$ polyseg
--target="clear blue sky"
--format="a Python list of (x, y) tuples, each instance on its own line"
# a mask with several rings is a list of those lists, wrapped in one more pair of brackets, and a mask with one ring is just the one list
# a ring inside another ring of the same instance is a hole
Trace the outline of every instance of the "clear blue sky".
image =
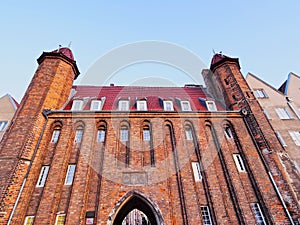
[[(277, 88), (286, 78), (288, 73), (292, 71), (300, 76), (300, 33), (299, 24), (300, 1), (238, 1), (184, 1), (168, 0), (160, 1), (156, 0), (148, 1), (137, 0), (117, 1), (62, 1), (54, 0), (46, 2), (42, 1), (11, 1), (1, 2), (0, 11), (1, 75), (0, 96), (9, 93), (20, 101), (37, 67), (36, 59), (41, 55), (42, 51), (49, 51), (57, 48), (59, 44), (66, 46), (72, 41), (72, 49), (82, 77), (97, 58), (114, 48), (127, 43), (146, 40), (156, 40), (174, 43), (189, 49), (200, 57), (208, 67), (213, 54), (211, 50), (220, 51), (229, 56), (239, 57), (244, 76), (249, 72), (253, 73)], [(149, 66), (128, 70), (138, 76), (146, 68), (150, 70)], [(132, 80), (128, 80), (128, 84), (132, 83)]]

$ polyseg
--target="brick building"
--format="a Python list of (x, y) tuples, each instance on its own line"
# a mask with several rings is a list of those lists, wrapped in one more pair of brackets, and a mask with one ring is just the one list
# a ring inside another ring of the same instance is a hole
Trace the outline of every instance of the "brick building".
[(286, 171), (291, 184), (299, 202), (300, 196), (300, 157), (299, 153), (300, 149), (300, 110), (299, 112), (300, 104), (299, 93), (300, 81), (300, 77), (293, 73), (289, 73), (287, 80), (283, 83), (279, 89), (274, 88), (254, 75), (249, 73), (246, 78), (246, 80), (256, 96), (257, 100), (261, 105), (266, 116), (273, 128), (285, 151), (279, 152), (280, 159)]
[(240, 71), (238, 59), (217, 54), (213, 57), (210, 69), (202, 72), (207, 88), (197, 85), (187, 85), (183, 87), (150, 87), (94, 86), (73, 86), (73, 80), (77, 78), (79, 72), (70, 49), (61, 48), (52, 52), (44, 52), (38, 59), (39, 66), (8, 129), (0, 146), (0, 208), (0, 224), (105, 224), (110, 225), (129, 224), (132, 218), (140, 224), (186, 224), (298, 224), (299, 206), (278, 156), (283, 149), (257, 101), (251, 91)]

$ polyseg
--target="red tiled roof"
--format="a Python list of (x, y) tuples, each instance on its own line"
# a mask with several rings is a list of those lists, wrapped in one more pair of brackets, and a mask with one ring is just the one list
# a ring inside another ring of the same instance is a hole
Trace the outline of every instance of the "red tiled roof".
[(72, 52), (69, 48), (63, 47), (58, 49), (57, 49), (51, 52), (57, 53), (59, 52), (63, 54), (69, 58), (74, 61), (74, 57)]
[[(84, 110), (89, 110), (91, 101), (93, 99), (101, 99), (102, 97), (106, 97), (106, 99), (102, 110), (118, 110), (118, 100), (123, 99), (130, 99), (130, 110), (136, 110), (136, 100), (146, 98), (148, 111), (163, 110), (159, 99), (165, 100), (169, 99), (173, 101), (174, 111), (181, 111), (180, 105), (178, 104), (178, 100), (189, 100), (192, 110), (196, 110), (207, 111), (205, 104), (201, 103), (199, 98), (204, 99), (211, 99), (209, 95), (206, 93), (204, 88), (196, 87), (153, 87), (131, 86), (73, 86), (73, 89), (76, 90), (76, 93), (68, 103), (64, 109), (65, 110), (71, 110), (73, 99), (87, 99), (87, 103), (84, 108)], [(218, 109), (222, 109), (221, 108), (220, 104), (217, 104)]]

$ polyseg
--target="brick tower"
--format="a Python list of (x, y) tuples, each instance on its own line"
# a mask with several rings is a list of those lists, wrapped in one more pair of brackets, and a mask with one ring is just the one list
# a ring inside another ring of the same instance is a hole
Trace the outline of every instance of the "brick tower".
[[(140, 223), (147, 218), (151, 225), (248, 224), (284, 225), (293, 224), (288, 208), (295, 219), (298, 215), (298, 209), (279, 165), (275, 149), (279, 149), (272, 130), (261, 114), (261, 110), (240, 73), (238, 60), (220, 55), (214, 57), (211, 69), (215, 74), (205, 70), (203, 74), (208, 87), (214, 92), (215, 98), (209, 95), (206, 89), (198, 85), (189, 85), (182, 87), (102, 86), (72, 86), (72, 82), (78, 75), (78, 70), (69, 49), (60, 49), (53, 52), (43, 54), (38, 60), (40, 65), (26, 93), (13, 122), (5, 136), (0, 152), (1, 166), (1, 211), (0, 224), (50, 225), (81, 225), (90, 224), (105, 225), (136, 224), (138, 219)], [(217, 100), (225, 97), (224, 106)], [(271, 136), (267, 143), (263, 135)], [(257, 121), (251, 111), (257, 112)], [(274, 179), (280, 188), (279, 193)], [(286, 202), (281, 201), (282, 195)]]
[(262, 109), (258, 102), (255, 98), (245, 79), (240, 71), (240, 67), (238, 58), (233, 58), (220, 54), (215, 54), (212, 60), (210, 70), (203, 70), (202, 74), (209, 91), (216, 98), (224, 101), (228, 110), (240, 110), (244, 117), (245, 123), (253, 141), (260, 151), (259, 154), (261, 159), (264, 163), (265, 169), (274, 187), (279, 189), (278, 194), (282, 199), (282, 204), (286, 206), (291, 215), (295, 221), (300, 217), (299, 205), (297, 201), (296, 196), (288, 182), (283, 168), (279, 158), (278, 153), (284, 151)]
[(73, 81), (79, 74), (79, 72), (70, 49), (66, 48), (60, 48), (51, 52), (44, 52), (37, 60), (39, 65), (35, 74), (23, 98), (19, 108), (14, 117), (11, 124), (3, 138), (0, 147), (0, 224), (5, 224), (9, 223), (10, 218), (18, 201), (18, 193), (21, 193), (26, 181), (26, 179), (34, 158), (37, 153), (37, 147), (46, 119), (42, 112), (46, 109), (56, 110), (61, 108), (68, 98), (72, 87)]

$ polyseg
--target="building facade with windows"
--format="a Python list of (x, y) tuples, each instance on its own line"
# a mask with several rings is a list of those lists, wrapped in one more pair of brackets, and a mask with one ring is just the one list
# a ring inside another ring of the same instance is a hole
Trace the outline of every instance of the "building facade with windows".
[(299, 86), (300, 88), (300, 77), (293, 73), (289, 74), (287, 79), (278, 90), (263, 81), (256, 76), (249, 73), (246, 78), (247, 82), (253, 91), (264, 112), (266, 117), (273, 128), (284, 150), (280, 155), (280, 159), (286, 170), (299, 202), (300, 198), (300, 146), (300, 101), (299, 97), (300, 93)]
[(0, 142), (2, 138), (6, 129), (10, 126), (9, 125), (11, 122), (15, 112), (16, 111), (18, 107), (18, 103), (17, 102), (13, 97), (8, 94), (0, 98)]
[(0, 224), (100, 224), (104, 225), (137, 224), (163, 225), (174, 224), (192, 225), (201, 224), (297, 224), (300, 215), (298, 202), (293, 194), (285, 172), (280, 163), (278, 155), (283, 149), (240, 72), (238, 59), (216, 54), (213, 58), (210, 70), (203, 70), (203, 75), (207, 88), (197, 85), (189, 85), (178, 87), (74, 86), (73, 81), (79, 74), (72, 52), (67, 47), (50, 52), (44, 52), (38, 59), (39, 66), (24, 96), (10, 129), (0, 146)]

